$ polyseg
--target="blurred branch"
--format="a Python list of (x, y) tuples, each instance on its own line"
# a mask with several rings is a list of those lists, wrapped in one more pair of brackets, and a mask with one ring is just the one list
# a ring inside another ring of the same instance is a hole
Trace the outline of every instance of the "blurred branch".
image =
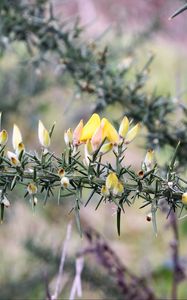
[(179, 252), (179, 237), (178, 226), (177, 217), (175, 213), (173, 211), (170, 215), (170, 225), (173, 232), (173, 240), (171, 243), (172, 254), (173, 268), (173, 279), (172, 288), (171, 299), (177, 300), (178, 298), (178, 287), (179, 283), (185, 279), (185, 273), (180, 261)]
[(106, 271), (115, 281), (118, 287), (121, 291), (123, 295), (125, 300), (151, 300), (156, 299), (151, 289), (146, 285), (145, 278), (143, 279), (134, 275), (127, 267), (125, 267), (107, 242), (102, 238), (100, 234), (93, 229), (90, 228), (84, 231), (84, 235), (88, 241), (89, 245), (79, 252), (77, 256), (84, 256), (88, 254), (96, 256), (99, 265), (103, 266)]
[(51, 296), (51, 300), (57, 300), (60, 294), (62, 289), (61, 288), (61, 282), (63, 278), (63, 273), (65, 260), (67, 252), (68, 243), (71, 235), (72, 225), (70, 222), (67, 227), (66, 236), (64, 241), (63, 242), (62, 250), (61, 254), (61, 258), (59, 268), (59, 270), (56, 283), (55, 288), (54, 294)]
[(76, 272), (74, 280), (70, 293), (70, 298), (68, 299), (73, 300), (74, 300), (76, 295), (76, 293), (79, 298), (82, 297), (82, 289), (81, 280), (81, 276), (83, 269), (84, 263), (84, 259), (83, 257), (79, 257), (77, 258), (76, 259), (76, 263), (75, 261), (76, 267)]
[[(117, 287), (115, 282), (113, 281), (111, 277), (100, 272), (95, 267), (94, 269), (89, 265), (91, 264), (84, 264), (83, 275), (83, 281), (90, 285), (93, 290), (97, 289), (104, 292), (104, 295), (106, 295), (106, 297), (115, 297), (115, 299), (122, 299), (122, 294), (118, 287)], [(47, 266), (49, 267), (53, 266), (53, 276), (49, 272), (48, 276), (52, 279), (55, 273), (56, 267), (58, 267), (58, 264), (60, 257), (53, 255), (51, 249), (45, 247), (45, 248), (41, 245), (36, 245), (33, 241), (32, 239), (31, 239), (27, 241), (26, 245), (26, 249), (28, 249), (31, 254), (37, 258), (46, 262)], [(73, 276), (74, 270), (74, 260), (67, 258), (66, 261), (66, 266), (67, 272), (71, 274), (71, 276)], [(31, 288), (32, 290), (32, 288), (31, 284), (30, 287), (28, 285), (27, 289)], [(18, 283), (18, 287), (20, 284), (22, 283)]]

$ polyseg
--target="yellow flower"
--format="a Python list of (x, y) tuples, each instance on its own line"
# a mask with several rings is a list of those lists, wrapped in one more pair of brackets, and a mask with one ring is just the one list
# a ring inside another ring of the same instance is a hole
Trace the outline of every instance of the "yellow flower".
[(13, 127), (12, 143), (13, 147), (15, 151), (18, 149), (18, 146), (21, 142), (22, 144), (22, 136), (19, 128), (15, 123)]
[(101, 189), (101, 194), (102, 196), (107, 197), (110, 195), (110, 192), (108, 188), (104, 185), (103, 185)]
[(102, 145), (99, 152), (100, 152), (101, 155), (103, 155), (107, 153), (113, 149), (113, 143), (107, 143), (103, 145)]
[(96, 131), (100, 126), (100, 122), (101, 124), (100, 118), (98, 114), (94, 113), (88, 121), (83, 128), (80, 139), (81, 142), (86, 142), (89, 138), (90, 140), (95, 133)]
[(7, 151), (7, 157), (8, 157), (10, 161), (13, 166), (19, 166), (20, 164), (20, 162), (16, 154), (10, 151)]
[(39, 120), (38, 127), (38, 133), (39, 141), (41, 145), (42, 146), (46, 148), (48, 148), (50, 145), (50, 138), (49, 133), (45, 127), (44, 127), (43, 123)]
[(73, 145), (74, 145), (76, 146), (80, 144), (80, 140), (83, 129), (83, 121), (82, 119), (76, 127), (74, 131), (73, 132)]
[(125, 143), (128, 144), (133, 141), (139, 132), (141, 127), (140, 123), (136, 124), (133, 128), (129, 130), (127, 134), (125, 139)]
[(0, 145), (3, 146), (7, 143), (8, 139), (8, 135), (7, 131), (3, 129), (0, 133)]
[(124, 190), (123, 184), (119, 181), (118, 182), (114, 187), (113, 190), (113, 194), (116, 195), (120, 196), (123, 192)]
[(72, 130), (70, 127), (66, 132), (65, 130), (64, 136), (64, 140), (66, 145), (69, 146), (67, 145), (72, 144), (73, 139), (73, 135)]
[(37, 188), (35, 184), (33, 183), (29, 183), (27, 187), (27, 190), (30, 195), (35, 195), (37, 192)]
[(110, 122), (105, 118), (103, 118), (101, 122), (101, 125), (103, 129), (103, 139), (106, 138), (107, 138), (109, 142), (116, 144), (119, 143), (119, 136), (116, 130)]
[(185, 205), (187, 205), (187, 192), (186, 192), (182, 194), (182, 203)]
[(149, 149), (146, 154), (143, 164), (143, 168), (144, 166), (146, 170), (147, 171), (151, 170), (154, 158), (154, 150), (150, 149)]
[(122, 121), (119, 128), (119, 133), (120, 137), (124, 139), (126, 136), (129, 129), (129, 121), (127, 117), (125, 116)]
[(106, 179), (106, 187), (109, 189), (113, 189), (118, 183), (118, 179), (115, 172), (111, 172), (111, 174), (110, 172)]

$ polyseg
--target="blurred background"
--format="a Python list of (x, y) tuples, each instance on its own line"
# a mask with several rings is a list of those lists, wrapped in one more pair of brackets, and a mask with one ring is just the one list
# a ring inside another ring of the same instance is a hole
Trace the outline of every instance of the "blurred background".
[[(99, 47), (109, 46), (115, 64), (128, 64), (132, 62), (135, 70), (143, 67), (150, 56), (154, 54), (154, 59), (150, 67), (149, 77), (144, 87), (144, 92), (168, 95), (185, 102), (187, 95), (187, 61), (186, 56), (187, 34), (187, 13), (169, 22), (168, 18), (184, 1), (156, 0), (53, 0), (55, 16), (63, 20), (73, 21), (78, 17), (84, 28), (82, 35), (83, 42), (90, 42), (94, 40), (99, 40)], [(72, 220), (73, 228), (68, 247), (61, 299), (68, 299), (74, 277), (75, 267), (75, 256), (87, 243), (85, 237), (80, 238), (73, 215), (69, 213), (71, 206), (69, 198), (63, 200), (58, 207), (56, 198), (50, 198), (45, 206), (40, 198), (34, 214), (27, 200), (23, 198), (23, 191), (17, 187), (16, 193), (10, 194), (11, 207), (6, 211), (5, 220), (1, 227), (0, 241), (1, 253), (0, 276), (0, 299), (45, 299), (45, 273), (50, 283), (50, 288), (53, 289), (57, 272), (62, 245), (66, 232), (68, 222)], [(93, 110), (95, 101), (94, 96), (80, 93), (75, 87), (70, 77), (56, 63), (44, 64), (37, 66), (29, 63), (29, 55), (23, 42), (14, 42), (3, 54), (0, 59), (0, 109), (3, 113), (3, 126), (11, 135), (14, 122), (21, 128), (25, 144), (28, 149), (39, 149), (37, 138), (37, 123), (40, 118), (48, 128), (56, 121), (56, 125), (52, 145), (52, 151), (59, 153), (63, 151), (64, 143), (63, 137), (65, 129), (73, 128), (82, 117), (86, 122)], [(93, 199), (89, 206), (81, 209), (81, 220), (83, 228), (92, 227), (100, 233), (126, 267), (133, 271), (136, 275), (149, 278), (149, 284), (155, 291), (158, 299), (169, 299), (171, 290), (171, 255), (170, 242), (172, 234), (167, 225), (167, 220), (161, 212), (158, 217), (158, 237), (154, 235), (151, 223), (146, 221), (146, 216), (149, 211), (145, 209), (140, 210), (138, 204), (130, 208), (126, 207), (126, 212), (122, 217), (121, 237), (117, 237), (116, 226), (116, 215), (111, 204), (106, 204), (95, 211), (97, 199)], [(116, 281), (109, 282), (107, 269), (101, 266), (95, 256), (85, 258), (86, 271), (82, 273), (83, 293), (82, 299), (121, 299), (111, 295), (107, 287), (113, 285), (115, 293)], [(145, 154), (145, 141), (141, 135), (128, 149), (124, 163), (131, 164), (138, 172)], [(180, 220), (179, 226), (181, 239), (180, 250), (183, 263), (187, 265), (186, 247), (187, 221)], [(126, 112), (126, 107), (111, 106), (106, 108), (102, 114), (108, 116), (111, 120), (118, 121)], [(187, 288), (185, 280), (180, 286), (180, 299), (186, 299), (187, 293)], [(161, 160), (167, 155), (161, 151)], [(112, 159), (112, 155), (108, 155), (108, 159)], [(88, 194), (84, 193), (85, 201)]]

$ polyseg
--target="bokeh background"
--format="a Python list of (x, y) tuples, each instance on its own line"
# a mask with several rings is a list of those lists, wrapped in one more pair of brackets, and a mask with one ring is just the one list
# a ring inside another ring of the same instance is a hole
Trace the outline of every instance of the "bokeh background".
[[(74, 19), (78, 16), (85, 27), (82, 38), (87, 42), (98, 38), (101, 47), (108, 45), (116, 64), (133, 62), (135, 69), (143, 67), (150, 55), (155, 56), (150, 68), (149, 78), (144, 88), (146, 93), (153, 92), (165, 95), (170, 94), (177, 99), (185, 102), (187, 95), (187, 61), (186, 57), (187, 33), (187, 13), (171, 21), (167, 19), (183, 1), (157, 0), (64, 0), (53, 0), (55, 14), (62, 20)], [(6, 211), (5, 220), (0, 229), (1, 262), (0, 267), (0, 299), (45, 299), (45, 273), (50, 281), (50, 288), (53, 289), (58, 268), (58, 261), (68, 222), (73, 220), (73, 231), (69, 242), (63, 282), (64, 287), (61, 299), (68, 299), (74, 276), (74, 267), (75, 255), (86, 243), (85, 238), (80, 238), (73, 215), (69, 214), (71, 204), (65, 198), (58, 207), (56, 198), (50, 198), (45, 206), (40, 198), (34, 214), (26, 199), (23, 198), (23, 191), (18, 188), (10, 197), (11, 207)], [(60, 154), (64, 146), (63, 134), (65, 129), (75, 126), (82, 117), (86, 121), (92, 112), (94, 100), (76, 91), (71, 79), (56, 65), (48, 64), (37, 67), (30, 63), (24, 64), (29, 57), (24, 44), (15, 42), (0, 59), (0, 109), (3, 113), (3, 125), (11, 135), (13, 122), (17, 124), (21, 129), (27, 149), (39, 149), (37, 137), (37, 123), (40, 118), (48, 128), (56, 121), (56, 125), (52, 143), (52, 150)], [(116, 217), (111, 204), (105, 204), (95, 212), (95, 198), (89, 206), (81, 209), (81, 221), (84, 229), (90, 226), (96, 229), (106, 240), (119, 257), (122, 263), (138, 275), (147, 276), (159, 299), (168, 299), (171, 291), (171, 254), (170, 241), (173, 235), (168, 228), (165, 216), (161, 212), (158, 217), (158, 236), (154, 235), (151, 223), (146, 221), (147, 209), (140, 210), (138, 205), (126, 209), (126, 213), (122, 217), (121, 237), (117, 237), (116, 226)], [(99, 264), (95, 257), (86, 257), (85, 264), (89, 266), (87, 278), (82, 273), (83, 293), (82, 299), (112, 299), (106, 290), (108, 279), (108, 273)], [(145, 139), (140, 135), (135, 144), (129, 146), (125, 160), (138, 171), (146, 150)], [(181, 240), (180, 249), (183, 263), (187, 265), (186, 246), (187, 222), (184, 218), (179, 225)], [(124, 113), (116, 106), (107, 108), (104, 114), (113, 120), (118, 120)], [(186, 281), (180, 285), (180, 299), (186, 299), (187, 295)], [(161, 152), (156, 155), (161, 159), (165, 159), (166, 152)], [(97, 284), (97, 277), (102, 273), (102, 284)]]

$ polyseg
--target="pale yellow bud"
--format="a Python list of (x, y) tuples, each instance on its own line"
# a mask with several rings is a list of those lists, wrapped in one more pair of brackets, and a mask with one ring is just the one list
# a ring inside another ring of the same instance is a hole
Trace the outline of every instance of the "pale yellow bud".
[(103, 155), (107, 153), (112, 150), (114, 145), (112, 144), (114, 143), (105, 143), (107, 144), (103, 144), (100, 149), (100, 151), (99, 151), (101, 155)]
[(35, 195), (37, 192), (37, 186), (33, 183), (29, 183), (27, 187), (27, 190), (30, 195)]
[(185, 205), (187, 205), (187, 192), (186, 192), (182, 194), (182, 203)]
[(10, 151), (7, 151), (7, 157), (8, 157), (10, 161), (13, 166), (19, 166), (20, 165), (20, 161), (18, 159), (17, 155), (14, 153)]
[(108, 188), (104, 185), (103, 185), (101, 189), (101, 194), (102, 196), (107, 197), (110, 195), (110, 192)]
[(120, 137), (124, 139), (126, 136), (129, 129), (129, 121), (127, 117), (125, 116), (122, 121), (120, 125), (119, 132)]
[(18, 149), (18, 146), (21, 142), (22, 144), (22, 136), (20, 130), (16, 124), (14, 124), (13, 128), (12, 143), (13, 147), (15, 151)]
[(114, 186), (113, 190), (113, 194), (116, 195), (121, 196), (124, 191), (124, 189), (123, 185), (119, 180), (118, 183)]
[(45, 127), (44, 127), (43, 123), (39, 120), (38, 127), (38, 133), (39, 141), (42, 147), (47, 148), (50, 146), (50, 138), (49, 133)]
[(17, 149), (15, 151), (18, 156), (19, 156), (19, 154), (23, 151), (24, 152), (25, 151), (25, 147), (23, 143), (21, 143), (23, 142), (19, 143)]
[(67, 131), (65, 131), (64, 135), (64, 139), (65, 143), (67, 146), (71, 144), (72, 144), (73, 139), (73, 135), (72, 130), (70, 127)]
[(58, 171), (58, 174), (60, 177), (61, 178), (65, 176), (65, 170), (62, 168), (61, 167)]
[(116, 173), (112, 172), (107, 176), (106, 181), (106, 187), (109, 189), (113, 189), (118, 183), (118, 179), (116, 175)]
[(91, 139), (91, 143), (94, 150), (94, 151), (98, 149), (102, 142), (103, 138), (103, 127), (101, 126), (99, 126), (96, 130)]
[(83, 122), (83, 120), (81, 120), (74, 130), (73, 133), (73, 145), (77, 146), (78, 145), (80, 144), (81, 135), (83, 130), (83, 125), (84, 127)]
[(65, 188), (67, 188), (69, 185), (69, 178), (65, 177), (62, 177), (61, 180), (61, 186)]
[(87, 140), (86, 144), (85, 145), (85, 155), (92, 155), (94, 151), (92, 144), (90, 140), (91, 139)]
[(148, 171), (152, 169), (154, 160), (154, 150), (150, 149), (149, 149), (146, 154), (143, 164), (143, 168), (144, 166), (147, 172)]
[(3, 146), (7, 143), (8, 139), (8, 135), (7, 131), (3, 129), (0, 133), (0, 145)]
[(125, 143), (128, 144), (132, 142), (135, 138), (139, 132), (141, 127), (140, 123), (139, 123), (137, 124), (136, 124), (133, 128), (129, 130), (127, 134), (125, 139)]

